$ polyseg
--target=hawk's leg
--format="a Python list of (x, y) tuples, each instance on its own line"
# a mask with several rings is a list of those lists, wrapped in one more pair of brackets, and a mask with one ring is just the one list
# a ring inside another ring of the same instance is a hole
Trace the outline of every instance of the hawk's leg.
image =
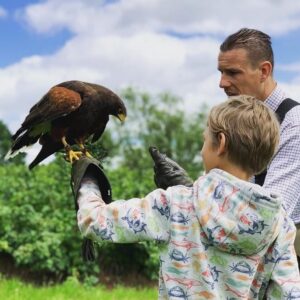
[(62, 137), (62, 142), (64, 146), (66, 153), (66, 160), (67, 160), (72, 163), (75, 161), (73, 160), (79, 160), (80, 158), (83, 154), (83, 152), (79, 151), (74, 151), (72, 150), (70, 145), (66, 142), (66, 138), (64, 137)]
[(76, 140), (77, 145), (79, 146), (82, 152), (82, 154), (90, 158), (92, 158), (92, 155), (89, 153), (84, 145), (84, 143), (80, 140)]

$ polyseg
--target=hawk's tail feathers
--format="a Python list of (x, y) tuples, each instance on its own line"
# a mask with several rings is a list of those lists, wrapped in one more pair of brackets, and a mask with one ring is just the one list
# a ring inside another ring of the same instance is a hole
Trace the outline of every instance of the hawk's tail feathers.
[(59, 142), (54, 143), (53, 141), (50, 143), (45, 142), (47, 141), (43, 141), (43, 145), (40, 151), (34, 160), (30, 163), (29, 167), (30, 171), (32, 169), (42, 161), (48, 157), (49, 156), (60, 150), (63, 147), (61, 143)]
[(16, 133), (11, 136), (13, 137), (11, 137), (13, 141), (15, 141), (21, 133), (25, 131), (26, 129), (27, 128), (20, 127), (16, 132)]
[(40, 135), (34, 137), (29, 135), (28, 131), (22, 135), (17, 138), (13, 143), (11, 148), (7, 153), (4, 158), (6, 160), (7, 160), (16, 156), (18, 153), (23, 152), (24, 152), (25, 149), (37, 142), (37, 141), (40, 137)]
[(16, 156), (20, 151), (21, 150), (15, 151), (14, 151), (11, 149), (9, 149), (9, 150), (4, 157), (4, 160), (8, 160)]

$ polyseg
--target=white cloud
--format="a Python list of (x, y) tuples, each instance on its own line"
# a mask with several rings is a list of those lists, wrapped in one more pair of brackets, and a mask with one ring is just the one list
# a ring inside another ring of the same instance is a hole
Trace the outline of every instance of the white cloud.
[(280, 83), (280, 85), (286, 92), (287, 90), (287, 96), (298, 101), (299, 103), (300, 95), (300, 76), (291, 83)]
[(0, 19), (3, 18), (5, 18), (7, 16), (7, 12), (4, 8), (0, 6)]
[[(0, 70), (0, 117), (12, 131), (16, 130), (33, 104), (37, 102), (50, 87), (62, 81), (76, 79), (103, 84), (118, 92), (123, 87), (130, 85), (154, 93), (167, 90), (183, 98), (187, 111), (194, 111), (205, 102), (212, 105), (226, 98), (218, 87), (217, 56), (219, 44), (225, 35), (243, 27), (251, 27), (260, 29), (272, 35), (280, 35), (300, 27), (300, 2), (292, 0), (255, 0), (251, 1), (229, 0), (212, 1), (178, 0), (149, 0), (145, 1), (135, 0), (120, 0), (108, 5), (98, 0), (75, 0), (69, 1), (49, 0), (27, 6), (24, 10), (18, 12), (18, 17), (39, 34), (50, 34), (62, 29), (68, 30), (74, 34), (59, 50), (51, 55), (26, 57), (14, 64)], [(284, 84), (285, 88), (294, 92), (294, 99), (300, 99), (300, 91), (296, 83)], [(190, 38), (179, 38), (178, 34), (191, 34)]]
[[(0, 118), (9, 121), (8, 126), (15, 131), (31, 106), (42, 97), (45, 92), (53, 85), (63, 81), (75, 79), (99, 83), (118, 91), (123, 87), (136, 86), (155, 93), (164, 90), (168, 90), (183, 97), (188, 96), (189, 99), (196, 99), (196, 103), (200, 105), (206, 98), (199, 87), (206, 87), (208, 83), (204, 83), (216, 73), (216, 58), (218, 51), (218, 41), (206, 37), (184, 40), (174, 37), (148, 31), (149, 32), (140, 32), (127, 36), (114, 34), (97, 37), (79, 34), (70, 39), (61, 49), (51, 56), (34, 56), (25, 58), (19, 62), (0, 71), (0, 81), (8, 83), (0, 88), (0, 96), (2, 95)], [(20, 113), (16, 114), (16, 108)]]
[[(0, 88), (1, 104), (1, 117), (10, 122), (10, 127), (15, 127), (17, 116), (24, 115), (25, 108), (29, 109), (51, 86), (61, 81), (75, 79), (98, 82), (115, 89), (130, 85), (153, 91), (169, 90), (191, 102), (200, 103), (204, 101), (211, 102), (210, 97), (215, 97), (218, 102), (223, 95), (217, 88), (216, 58), (220, 41), (214, 33), (225, 34), (246, 25), (261, 28), (272, 34), (278, 34), (300, 27), (300, 3), (290, 0), (255, 0), (251, 1), (227, 0), (216, 1), (172, 0), (159, 1), (121, 0), (106, 5), (104, 1), (94, 0), (87, 1), (79, 0), (66, 1), (49, 0), (27, 6), (23, 11), (19, 11), (19, 17), (39, 33), (47, 33), (66, 28), (74, 34), (60, 50), (50, 56), (37, 56), (25, 58), (19, 62), (0, 71), (0, 80), (6, 84)], [(175, 32), (200, 34), (187, 39), (165, 33), (171, 31)], [(12, 103), (18, 103), (18, 110), (23, 113), (14, 114), (11, 110)], [(22, 95), (22, 103), (20, 103), (20, 95)]]
[(48, 1), (28, 6), (24, 13), (24, 17), (31, 26), (38, 32), (45, 32), (65, 27), (75, 33), (96, 34), (108, 34), (115, 32), (131, 34), (138, 31), (149, 30), (158, 32), (166, 30), (172, 30), (183, 33), (200, 33), (204, 34), (215, 33), (227, 34), (243, 26), (259, 28), (273, 34), (281, 34), (300, 27), (300, 2), (292, 0), (257, 0), (247, 1), (233, 0), (205, 1), (185, 0), (167, 0), (163, 1), (155, 0), (142, 1), (138, 0), (121, 0), (105, 6), (102, 1), (92, 0), (88, 1), (78, 0), (71, 1), (49, 0)]
[(300, 62), (295, 62), (297, 63), (287, 64), (283, 65), (283, 64), (277, 66), (277, 69), (282, 71), (295, 72), (300, 72)]

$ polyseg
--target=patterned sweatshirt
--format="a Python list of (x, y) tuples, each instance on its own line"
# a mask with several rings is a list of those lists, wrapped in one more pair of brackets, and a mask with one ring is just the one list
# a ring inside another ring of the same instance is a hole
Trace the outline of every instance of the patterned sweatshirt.
[(174, 299), (178, 300), (197, 299), (300, 299), (300, 279), (294, 247), (295, 227), (282, 208), (280, 198), (271, 194), (259, 186), (239, 179), (219, 169), (213, 169), (207, 174), (199, 178), (192, 187), (178, 186), (171, 187), (166, 190), (157, 189), (150, 193), (146, 197), (115, 201), (107, 205), (103, 202), (98, 187), (92, 183), (83, 184), (80, 189), (78, 200), (79, 207), (78, 216), (78, 224), (82, 234), (96, 241), (103, 240), (120, 243), (131, 243), (141, 241), (155, 241), (160, 242), (159, 299)]

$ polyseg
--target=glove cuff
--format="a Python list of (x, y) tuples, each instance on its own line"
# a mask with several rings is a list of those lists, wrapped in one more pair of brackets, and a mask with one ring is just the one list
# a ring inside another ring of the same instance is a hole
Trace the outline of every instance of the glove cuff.
[[(95, 159), (86, 157), (82, 157), (72, 165), (71, 182), (71, 186), (74, 198), (75, 204), (75, 209), (77, 213), (79, 207), (77, 202), (78, 192), (82, 181), (86, 174), (87, 175), (93, 178), (98, 184), (101, 194), (102, 198), (106, 204), (112, 202), (112, 196), (111, 187), (109, 182), (101, 167), (100, 163)], [(88, 238), (84, 238), (82, 245), (82, 256), (85, 261), (91, 261), (95, 260), (95, 250), (93, 245), (93, 241)]]
[(85, 175), (88, 174), (88, 176), (94, 178), (97, 183), (99, 187), (103, 201), (108, 204), (112, 201), (112, 193), (110, 184), (100, 165), (100, 163), (96, 159), (84, 157), (74, 163), (72, 167), (71, 180), (71, 186), (73, 193), (75, 201), (75, 207), (77, 212), (78, 206), (77, 202), (78, 192), (82, 181)]

